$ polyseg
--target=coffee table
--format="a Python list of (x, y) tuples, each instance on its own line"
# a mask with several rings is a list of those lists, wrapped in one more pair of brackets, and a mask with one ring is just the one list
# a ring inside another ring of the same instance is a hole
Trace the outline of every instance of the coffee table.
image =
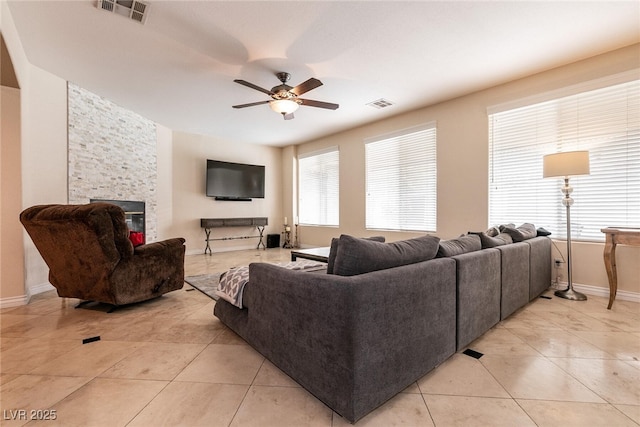
[(330, 250), (330, 247), (321, 247), (317, 248), (305, 249), (291, 251), (291, 261), (296, 261), (297, 258), (302, 258), (322, 262), (328, 262), (328, 258)]

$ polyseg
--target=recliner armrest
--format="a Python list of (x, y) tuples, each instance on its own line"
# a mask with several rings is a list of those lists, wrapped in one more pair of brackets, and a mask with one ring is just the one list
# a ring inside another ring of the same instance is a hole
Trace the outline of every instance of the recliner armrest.
[(140, 256), (138, 255), (148, 256), (152, 256), (156, 254), (164, 253), (168, 248), (183, 247), (185, 240), (184, 238), (171, 238), (166, 240), (160, 241), (138, 246), (134, 248), (134, 256)]

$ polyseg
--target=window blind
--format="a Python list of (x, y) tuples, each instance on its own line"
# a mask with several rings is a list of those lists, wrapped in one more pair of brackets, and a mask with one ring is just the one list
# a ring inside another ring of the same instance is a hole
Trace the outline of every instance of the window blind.
[(573, 191), (574, 204), (571, 208), (572, 239), (603, 242), (604, 236), (599, 229), (609, 226), (640, 227), (640, 80), (628, 82), (489, 115), (489, 142), (490, 148), (489, 171), (489, 225), (511, 222), (517, 223), (530, 222), (548, 229), (554, 237), (566, 238), (566, 209), (561, 203), (562, 195), (560, 190), (564, 183), (560, 178), (542, 178), (543, 156), (550, 153), (588, 149), (590, 157), (590, 175), (569, 178)]
[(408, 231), (436, 231), (436, 180), (437, 176), (436, 161), (436, 131), (435, 124), (430, 124), (420, 128), (416, 128), (393, 135), (365, 141), (366, 171), (366, 228)]
[(324, 151), (298, 156), (299, 184), (299, 224), (308, 225), (339, 226), (339, 151), (336, 146)]

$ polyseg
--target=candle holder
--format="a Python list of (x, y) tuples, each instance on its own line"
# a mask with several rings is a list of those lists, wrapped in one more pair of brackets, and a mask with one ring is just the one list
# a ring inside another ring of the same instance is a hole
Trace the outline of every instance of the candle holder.
[(283, 226), (284, 230), (282, 234), (283, 234), (283, 240), (284, 242), (282, 247), (286, 249), (290, 249), (292, 248), (291, 241), (291, 228), (286, 222)]
[(293, 248), (300, 248), (299, 240), (298, 235), (299, 237), (298, 230), (298, 223), (294, 224), (295, 228), (295, 232)]

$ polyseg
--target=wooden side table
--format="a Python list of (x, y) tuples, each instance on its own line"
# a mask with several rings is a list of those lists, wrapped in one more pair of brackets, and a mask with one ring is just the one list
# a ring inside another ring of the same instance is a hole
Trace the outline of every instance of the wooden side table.
[(609, 283), (610, 291), (609, 303), (607, 308), (610, 310), (615, 299), (617, 291), (617, 275), (615, 255), (616, 244), (620, 244), (636, 246), (640, 246), (640, 229), (636, 228), (612, 227), (608, 227), (600, 230), (606, 235), (606, 241), (604, 251), (604, 261)]

